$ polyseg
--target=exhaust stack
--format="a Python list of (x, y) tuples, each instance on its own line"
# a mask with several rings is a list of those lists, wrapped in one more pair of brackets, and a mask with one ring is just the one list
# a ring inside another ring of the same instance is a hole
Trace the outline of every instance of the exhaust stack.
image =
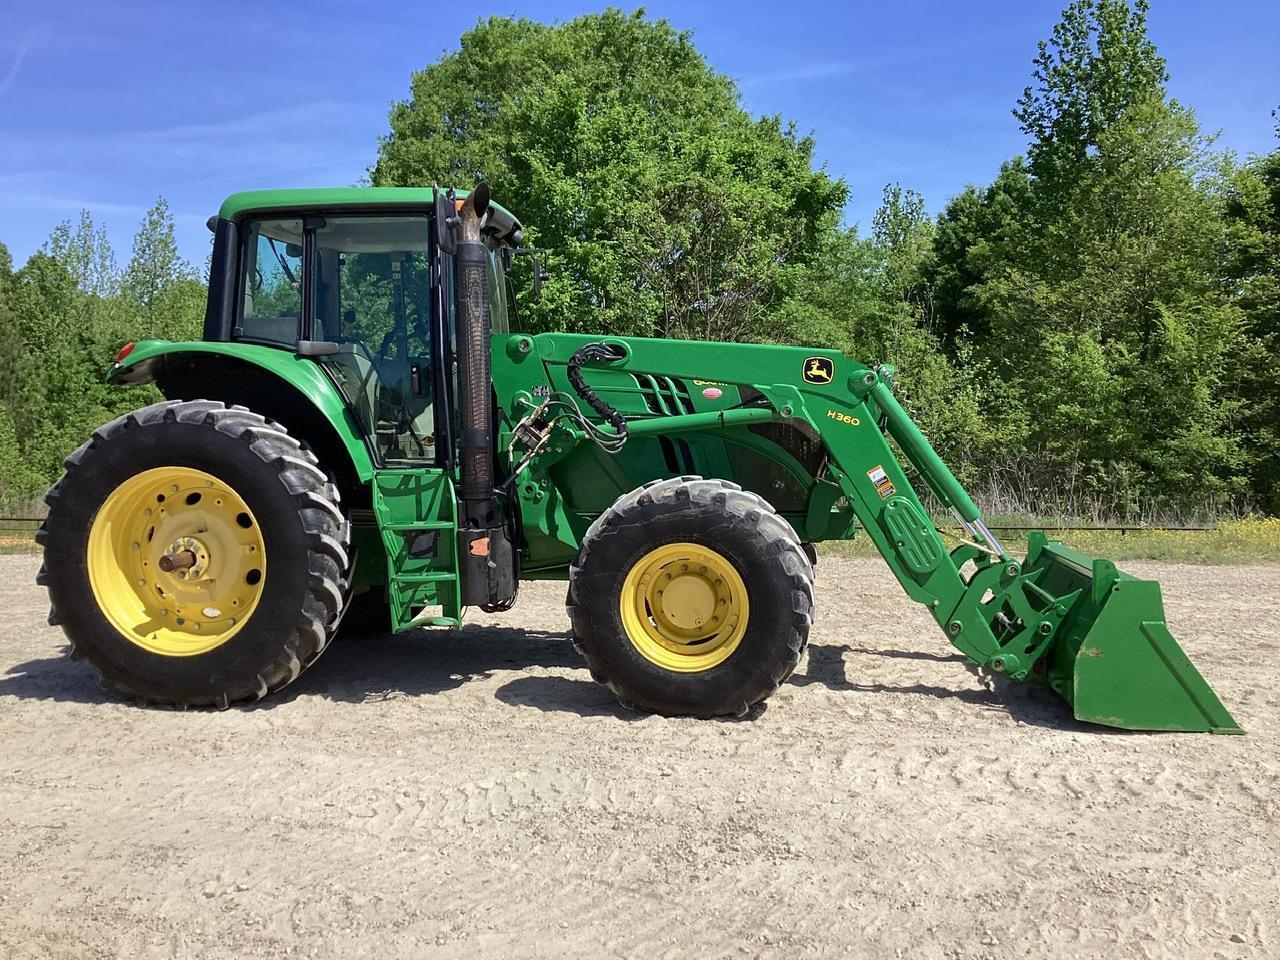
[(463, 604), (498, 608), (514, 599), (516, 584), (515, 557), (508, 529), (499, 514), (495, 478), (491, 358), (491, 320), (489, 290), (489, 254), (481, 233), (489, 207), (489, 188), (481, 182), (458, 209), (458, 239), (455, 260), (455, 284), (457, 304), (458, 399), (461, 423), (459, 477), (459, 526)]
[(488, 280), (488, 252), (481, 237), (481, 228), (488, 209), (489, 190), (481, 183), (466, 199), (458, 213), (459, 233), (455, 263), (458, 326), (457, 343), (461, 423), (459, 480), (462, 505), (461, 525), (467, 528), (489, 527), (496, 521), (496, 512), (491, 399), (491, 368), (490, 345), (491, 323)]

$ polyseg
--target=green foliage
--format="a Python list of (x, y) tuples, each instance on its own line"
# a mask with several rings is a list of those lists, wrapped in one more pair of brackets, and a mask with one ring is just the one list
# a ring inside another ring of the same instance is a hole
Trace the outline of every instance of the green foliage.
[(60, 474), (63, 457), (83, 440), (90, 428), (156, 398), (153, 387), (129, 391), (108, 386), (102, 379), (108, 364), (125, 341), (153, 335), (179, 339), (199, 336), (206, 290), (176, 253), (172, 241), (172, 222), (162, 201), (150, 212), (137, 241), (129, 269), (121, 275), (106, 235), (85, 211), (74, 230), (69, 222), (56, 226), (47, 244), (15, 272), (7, 251), (0, 247), (0, 510), (8, 512), (34, 510), (39, 495)]
[(12, 302), (12, 263), (8, 249), (0, 243), (0, 409), (11, 410), (21, 393), (26, 362), (24, 341), (18, 323), (18, 314)]
[(1219, 252), (1224, 228), (1219, 207), (1200, 179), (1205, 175), (1195, 124), (1188, 113), (1159, 101), (1137, 103), (1101, 136), (1097, 153), (1083, 169), (1051, 221), (1034, 221), (1041, 237), (1057, 237), (1053, 260), (1028, 259), (1015, 249), (993, 263), (968, 293), (985, 312), (986, 334), (973, 343), (1001, 378), (1014, 386), (1029, 417), (1021, 446), (1042, 459), (1045, 473), (1081, 470), (1081, 481), (1123, 513), (1147, 497), (1191, 498), (1216, 508), (1242, 492), (1232, 480), (1240, 453), (1226, 431), (1230, 409), (1222, 402), (1224, 365), (1238, 343), (1240, 317), (1218, 284)]
[(64, 265), (81, 291), (102, 298), (108, 298), (120, 293), (119, 269), (104, 227), (94, 225), (89, 210), (82, 210), (76, 229), (72, 229), (70, 221), (65, 221), (56, 226), (42, 250), (51, 257)]
[(1255, 157), (1240, 168), (1228, 169), (1224, 196), (1227, 225), (1227, 273), (1238, 305), (1243, 315), (1243, 345), (1234, 369), (1235, 385), (1233, 395), (1238, 411), (1237, 421), (1246, 455), (1251, 486), (1261, 506), (1273, 513), (1280, 513), (1280, 378), (1276, 374), (1280, 367), (1280, 148), (1263, 157)]
[(1033, 181), (1022, 157), (1004, 163), (993, 183), (982, 189), (971, 186), (951, 200), (938, 218), (931, 263), (926, 265), (925, 277), (932, 290), (939, 336), (949, 351), (955, 351), (963, 341), (984, 337), (989, 331), (989, 313), (979, 297), (982, 280), (1025, 251), (1035, 228), (1031, 214), (1033, 207)]
[(1137, 0), (1131, 7), (1128, 0), (1074, 0), (1062, 13), (1049, 41), (1040, 41), (1033, 74), (1034, 86), (1027, 86), (1013, 113), (1030, 141), (1028, 153), (1032, 172), (1041, 183), (1041, 199), (1051, 202), (1063, 198), (1059, 188), (1070, 188), (1110, 127), (1125, 118), (1131, 107), (1142, 100), (1163, 99), (1167, 68), (1146, 33), (1147, 0)]
[(158, 311), (163, 296), (176, 282), (195, 278), (194, 270), (178, 254), (172, 219), (165, 198), (159, 198), (146, 215), (134, 239), (131, 258), (120, 280), (124, 296), (145, 316)]
[(1146, 6), (1115, 0), (1073, 2), (1036, 58), (1036, 89), (1028, 88), (1015, 113), (1030, 137), (1029, 163), (1010, 162), (988, 189), (969, 189), (951, 202), (939, 220), (934, 261), (924, 269), (934, 288), (940, 338), (951, 355), (979, 360), (1009, 393), (1005, 406), (1016, 411), (990, 473), (1014, 478), (1023, 499), (1062, 499), (1064, 489), (1121, 516), (1139, 515), (1153, 508), (1214, 513), (1251, 499), (1240, 473), (1247, 454), (1234, 427), (1244, 401), (1234, 384), (1237, 359), (1250, 345), (1247, 314), (1222, 281), (1222, 252), (1229, 239), (1219, 171), (1191, 112), (1164, 97), (1165, 67), (1145, 33)]
[(518, 208), (534, 242), (549, 248), (552, 278), (523, 312), (527, 328), (607, 329), (620, 334), (736, 339), (768, 337), (774, 330), (773, 313), (798, 267), (817, 255), (821, 225), (844, 204), (845, 186), (813, 168), (813, 142), (776, 117), (753, 119), (740, 107), (733, 82), (711, 70), (686, 35), (664, 23), (610, 10), (554, 26), (493, 16), (462, 36), (461, 48), (413, 76), (411, 99), (395, 105), (372, 177), (374, 184), (467, 184), (485, 178)]

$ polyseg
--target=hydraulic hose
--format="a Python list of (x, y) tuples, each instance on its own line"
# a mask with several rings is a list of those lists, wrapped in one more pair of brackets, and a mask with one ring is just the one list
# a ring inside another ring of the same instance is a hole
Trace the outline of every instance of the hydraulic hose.
[(581, 366), (587, 362), (615, 362), (623, 357), (622, 352), (602, 341), (585, 345), (572, 355), (568, 362), (566, 374), (576, 393), (615, 430), (622, 442), (626, 440), (628, 433), (628, 426), (622, 414), (600, 397), (585, 381), (581, 373)]

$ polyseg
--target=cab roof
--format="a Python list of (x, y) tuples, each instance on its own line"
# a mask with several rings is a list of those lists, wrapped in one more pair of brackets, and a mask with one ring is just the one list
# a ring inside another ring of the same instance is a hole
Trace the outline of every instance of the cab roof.
[[(386, 206), (389, 210), (399, 207), (429, 207), (435, 202), (435, 187), (334, 187), (330, 188), (301, 188), (247, 191), (233, 194), (222, 203), (217, 216), (222, 219), (237, 219), (243, 215), (259, 211), (308, 210), (333, 210), (346, 207), (367, 209)], [(522, 227), (514, 215), (497, 203), (490, 202), (490, 225), (501, 239)], [(468, 196), (469, 190), (455, 190), (458, 199)]]

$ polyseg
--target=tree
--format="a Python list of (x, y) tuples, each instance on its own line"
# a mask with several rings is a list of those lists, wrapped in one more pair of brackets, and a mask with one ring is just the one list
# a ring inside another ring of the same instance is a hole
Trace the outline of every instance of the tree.
[(25, 349), (16, 311), (12, 304), (12, 261), (7, 247), (0, 243), (0, 409), (6, 418), (11, 418), (13, 410), (21, 395), (26, 363)]
[[(990, 266), (983, 280), (968, 292), (984, 311), (986, 335), (974, 346), (1001, 379), (1016, 386), (1028, 419), (1025, 446), (1039, 459), (1041, 483), (1052, 484), (1067, 476), (1089, 496), (1124, 514), (1161, 502), (1214, 511), (1241, 495), (1235, 476), (1241, 454), (1229, 431), (1231, 412), (1224, 393), (1225, 366), (1239, 342), (1239, 312), (1225, 298), (1219, 279), (1223, 224), (1218, 203), (1206, 183), (1210, 173), (1203, 143), (1190, 113), (1160, 100), (1137, 103), (1100, 137), (1098, 147), (1054, 217), (1035, 219), (1035, 228), (1047, 234), (1070, 223), (1071, 243), (1058, 246), (1062, 258), (1052, 264), (1028, 263), (1015, 254)], [(1073, 273), (1061, 275), (1068, 250)]]
[(146, 214), (133, 241), (132, 255), (124, 274), (122, 288), (124, 296), (149, 320), (157, 304), (157, 299), (169, 288), (180, 281), (194, 279), (195, 275), (190, 265), (178, 254), (173, 222), (166, 200), (161, 196)]
[(1241, 347), (1241, 315), (1220, 284), (1224, 227), (1210, 147), (1190, 112), (1165, 96), (1166, 68), (1146, 33), (1147, 5), (1116, 0), (1078, 0), (1070, 5), (1035, 59), (1034, 80), (1014, 111), (1030, 139), (1027, 162), (1006, 163), (994, 185), (955, 197), (939, 221), (933, 264), (926, 271), (933, 285), (941, 335), (951, 354), (979, 363), (1008, 394), (1004, 405), (1017, 413), (995, 468), (1014, 471), (1029, 493), (1059, 500), (1068, 490), (1108, 512), (1139, 512), (1161, 503), (1171, 508), (1216, 510), (1242, 496), (1240, 446), (1233, 434), (1234, 402), (1227, 385), (1231, 358)]
[(120, 285), (119, 269), (105, 227), (95, 226), (89, 210), (81, 210), (79, 222), (73, 232), (70, 221), (64, 221), (57, 226), (42, 248), (45, 253), (64, 264), (81, 290), (100, 298), (107, 298), (118, 294)]
[(711, 70), (688, 36), (663, 22), (610, 10), (554, 26), (493, 16), (462, 36), (461, 47), (413, 76), (411, 98), (394, 106), (372, 177), (374, 184), (468, 184), (483, 178), (530, 223), (530, 240), (550, 248), (553, 276), (539, 301), (524, 304), (527, 325), (670, 336), (762, 339), (777, 333), (772, 307), (781, 301), (796, 268), (817, 256), (820, 224), (844, 204), (845, 186), (813, 168), (813, 142), (773, 116), (754, 121), (740, 106), (733, 82)]
[(1061, 15), (1050, 40), (1039, 42), (1033, 75), (1034, 86), (1027, 86), (1013, 113), (1031, 142), (1028, 153), (1032, 172), (1051, 197), (1060, 195), (1056, 187), (1069, 189), (1109, 128), (1122, 119), (1134, 104), (1155, 98), (1164, 99), (1167, 67), (1146, 32), (1148, 0), (1138, 0), (1131, 6), (1128, 0), (1073, 0)]
[(935, 232), (934, 224), (926, 212), (923, 198), (917, 191), (902, 188), (899, 183), (884, 187), (882, 203), (873, 218), (872, 243), (882, 255), (884, 295), (887, 301), (905, 305), (913, 320), (927, 329), (932, 329), (934, 316), (932, 291), (927, 279), (927, 269), (933, 255), (932, 249)]
[(962, 343), (983, 339), (988, 333), (989, 314), (980, 297), (981, 284), (1005, 264), (1025, 263), (1031, 235), (1036, 228), (1033, 218), (1032, 180), (1025, 161), (1019, 157), (1003, 163), (994, 182), (982, 189), (970, 185), (947, 204), (937, 221), (931, 259), (924, 269), (934, 300), (935, 328), (948, 354), (954, 356)]
[(1280, 367), (1280, 148), (1229, 171), (1224, 200), (1228, 227), (1227, 272), (1234, 298), (1243, 313), (1244, 348), (1238, 356), (1236, 392), (1240, 412), (1238, 422), (1249, 465), (1251, 485), (1261, 506), (1272, 513), (1280, 513), (1280, 382), (1275, 374)]

